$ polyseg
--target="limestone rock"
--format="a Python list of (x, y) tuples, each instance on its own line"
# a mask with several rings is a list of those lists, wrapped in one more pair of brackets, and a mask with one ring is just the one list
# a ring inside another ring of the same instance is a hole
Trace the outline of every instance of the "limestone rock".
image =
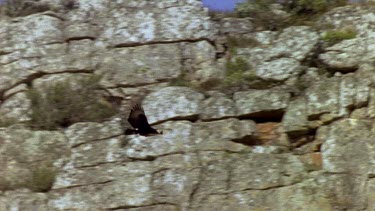
[(157, 44), (153, 45), (150, 45), (128, 48), (115, 49), (107, 52), (103, 57), (98, 74), (104, 75), (102, 83), (110, 88), (118, 85), (136, 85), (149, 84), (164, 81), (168, 79), (174, 78), (180, 75), (181, 66), (180, 62), (181, 58), (179, 52), (179, 48), (177, 44)]
[(291, 135), (296, 135), (306, 133), (308, 130), (308, 124), (307, 113), (306, 102), (304, 98), (300, 98), (298, 99), (290, 102), (285, 114), (283, 117), (282, 124), (285, 131), (287, 133)]
[(209, 120), (218, 119), (226, 117), (232, 117), (236, 115), (236, 109), (234, 101), (231, 99), (222, 94), (217, 94), (219, 95), (214, 95), (205, 100), (204, 100), (202, 105), (203, 109), (200, 119), (205, 120)]
[(85, 144), (96, 140), (107, 139), (112, 137), (121, 135), (123, 132), (123, 130), (120, 123), (120, 119), (115, 118), (111, 121), (108, 121), (103, 123), (87, 122), (77, 123), (72, 125), (65, 130), (65, 134), (69, 141), (70, 146), (74, 147), (81, 144)]
[(293, 76), (297, 76), (302, 70), (300, 64), (297, 60), (289, 58), (282, 58), (280, 59), (274, 60), (269, 62), (265, 62), (259, 65), (255, 68), (256, 75), (260, 78), (264, 80), (277, 81), (283, 81)]
[[(33, 131), (20, 124), (0, 129), (0, 210), (197, 210), (372, 210), (374, 201), (374, 124), (372, 120), (375, 108), (373, 50), (373, 8), (351, 6), (339, 8), (324, 14), (321, 24), (331, 24), (334, 30), (344, 26), (353, 27), (358, 33), (357, 38), (325, 48), (323, 53), (319, 52), (319, 35), (312, 27), (296, 26), (286, 28), (281, 31), (255, 31), (250, 19), (225, 18), (217, 24), (211, 21), (207, 11), (199, 0), (178, 1), (174, 0), (153, 1), (145, 0), (76, 0), (73, 6), (64, 0), (40, 0), (42, 4), (49, 5), (52, 11), (11, 19), (0, 20), (0, 71), (1, 115), (26, 122), (29, 105), (24, 92), (31, 86), (44, 91), (46, 85), (56, 81), (84, 78), (92, 74), (103, 75), (100, 85), (111, 96), (119, 100), (125, 114), (133, 101), (141, 102), (153, 127), (165, 131), (163, 135), (147, 137), (136, 135), (124, 136), (120, 117), (99, 123), (87, 122), (76, 123), (61, 131)], [(261, 88), (274, 87), (266, 90), (248, 90), (235, 93), (232, 98), (218, 92), (201, 93), (187, 87), (168, 87), (171, 80), (186, 74), (193, 87), (210, 88), (225, 78), (225, 62), (236, 57), (244, 58), (251, 67), (251, 72), (265, 84)], [(23, 186), (32, 175), (33, 168), (45, 165), (48, 161), (56, 168), (57, 174), (52, 189), (46, 193), (32, 193)], [(254, 45), (236, 49), (236, 56), (226, 50), (223, 33), (254, 39)], [(322, 69), (308, 67), (317, 57), (329, 70), (340, 71), (333, 74)], [(286, 15), (272, 5), (273, 12), (280, 17)], [(297, 86), (293, 96), (286, 90), (290, 86)], [(288, 143), (288, 137), (301, 141), (297, 143)], [(260, 122), (256, 123), (248, 118), (253, 118)]]
[[(373, 11), (374, 6), (370, 2), (369, 4), (359, 5), (355, 5), (355, 4), (342, 7), (335, 8), (328, 12), (324, 14), (318, 22), (323, 27), (326, 25), (330, 26), (331, 28), (338, 29), (346, 27), (352, 27), (357, 33), (359, 37), (374, 37), (373, 21), (375, 17)], [(366, 1), (369, 2), (371, 1)]]
[(20, 122), (26, 121), (30, 120), (30, 111), (31, 103), (25, 92), (20, 92), (13, 95), (7, 99), (1, 104), (0, 108), (0, 112), (1, 120), (5, 125)]
[(220, 33), (223, 34), (244, 34), (253, 32), (254, 28), (253, 23), (252, 25), (251, 19), (247, 18), (237, 19), (239, 18), (224, 18), (220, 20)]
[(33, 169), (40, 166), (60, 163), (69, 156), (69, 150), (65, 136), (61, 132), (39, 131), (34, 131), (14, 126), (7, 129), (2, 129), (0, 132), (1, 147), (0, 145), (0, 159), (1, 169), (5, 169), (0, 174), (1, 181), (7, 181), (9, 186), (8, 189), (12, 189), (19, 186), (19, 184), (24, 184), (29, 178)]
[(256, 135), (256, 126), (254, 121), (248, 120), (241, 120), (231, 118), (212, 122), (204, 122), (196, 124), (192, 131), (195, 132), (191, 134), (192, 138), (195, 142), (197, 149), (202, 150), (212, 151), (219, 150), (225, 150), (235, 152), (247, 151), (250, 149), (248, 147), (243, 145), (256, 145), (257, 141), (255, 137)]
[(337, 44), (327, 48), (325, 53), (319, 55), (320, 60), (330, 68), (344, 72), (351, 71), (359, 68), (360, 64), (374, 59), (374, 54), (375, 44), (373, 38), (354, 38), (356, 39), (345, 40)]
[(316, 46), (319, 40), (319, 35), (311, 27), (303, 26), (293, 26), (283, 30), (283, 31), (275, 42), (274, 51), (281, 52), (288, 57), (293, 58), (299, 61), (301, 61), (308, 57)]
[[(239, 191), (249, 189), (261, 190), (262, 189), (268, 189), (274, 187), (285, 186), (300, 182), (305, 175), (306, 174), (303, 163), (296, 157), (289, 155), (281, 155), (259, 154), (242, 155), (242, 159), (237, 158), (230, 163), (232, 170), (230, 180), (230, 186), (232, 190)], [(258, 164), (262, 162), (262, 166)], [(253, 178), (251, 179), (244, 179), (246, 178)]]
[(365, 76), (359, 73), (354, 75), (350, 74), (344, 76), (346, 77), (335, 77), (317, 82), (313, 86), (308, 89), (306, 94), (307, 98), (307, 111), (309, 119), (315, 119), (325, 113), (324, 121), (329, 121), (333, 119), (338, 117), (347, 115), (351, 107), (359, 107), (364, 105), (368, 103), (369, 99), (370, 85), (372, 82)]
[(10, 191), (3, 195), (0, 195), (0, 210), (10, 210), (14, 209), (19, 210), (28, 210), (33, 209), (42, 211), (46, 211), (50, 210), (48, 206), (47, 205), (48, 199), (48, 195), (44, 193), (32, 193), (28, 191), (22, 190), (18, 190), (16, 191)]
[(147, 137), (135, 135), (131, 136), (127, 136), (126, 142), (127, 144), (125, 150), (128, 157), (132, 159), (138, 159), (143, 160), (152, 159), (158, 156), (176, 153), (179, 152), (187, 152), (190, 150), (194, 150), (194, 140), (185, 137), (189, 136), (193, 128), (192, 125), (185, 121), (181, 121), (173, 123), (168, 122), (161, 128), (157, 128), (163, 130), (163, 136), (155, 136)]
[(42, 45), (54, 43), (60, 43), (63, 41), (62, 24), (61, 20), (57, 18), (45, 15), (39, 14), (28, 16), (21, 19), (21, 21), (12, 23), (9, 26), (10, 31), (8, 32), (10, 36), (8, 41), (10, 46), (13, 46), (14, 50), (26, 49), (30, 45)]
[(127, 156), (132, 159), (151, 160), (157, 157), (170, 154), (194, 152), (198, 150), (206, 150), (210, 151), (221, 150), (226, 150), (236, 152), (245, 151), (247, 147), (239, 143), (251, 144), (252, 139), (255, 134), (255, 124), (253, 121), (245, 120), (227, 119), (229, 120), (221, 120), (210, 123), (205, 123), (205, 122), (193, 124), (186, 121), (170, 122), (166, 122), (157, 128), (163, 130), (163, 136), (158, 136), (146, 137), (135, 135), (127, 136), (127, 144), (125, 148)]
[[(216, 56), (216, 50), (214, 46), (207, 41), (200, 41), (193, 43), (184, 43), (181, 47), (183, 56), (185, 71), (194, 73), (190, 76), (192, 79), (192, 83), (200, 87), (217, 85), (218, 81), (222, 80), (225, 76), (225, 70), (224, 65), (217, 61)], [(186, 72), (181, 73), (186, 75)]]
[(252, 190), (244, 191), (233, 193), (229, 195), (229, 202), (234, 206), (238, 207), (238, 209), (247, 210), (267, 209), (272, 210), (280, 210), (284, 211), (291, 210), (299, 210), (301, 209), (310, 211), (317, 210), (321, 210), (328, 211), (334, 209), (330, 201), (327, 197), (329, 193), (310, 194), (308, 193), (315, 192), (321, 192), (322, 188), (320, 184), (316, 182), (312, 179), (293, 185), (270, 190)]
[(290, 94), (282, 91), (274, 90), (254, 90), (248, 91), (238, 92), (234, 94), (234, 99), (238, 111), (238, 115), (242, 116), (255, 117), (273, 117), (277, 118), (282, 113), (283, 113), (288, 105), (290, 97)]
[(172, 119), (196, 119), (201, 111), (201, 103), (204, 98), (203, 94), (197, 92), (187, 87), (167, 87), (152, 93), (145, 97), (143, 104), (144, 109), (147, 116), (150, 124), (161, 121)]
[(256, 139), (257, 141), (256, 145), (263, 145), (261, 146), (268, 145), (285, 146), (289, 146), (288, 137), (287, 139), (286, 134), (283, 129), (281, 124), (279, 123), (267, 122), (269, 123), (258, 123), (256, 126)]
[[(338, 121), (329, 126), (325, 126), (320, 128), (317, 135), (319, 139), (323, 140), (322, 150), (323, 160), (323, 168), (328, 172), (339, 173), (343, 172), (348, 173), (352, 172), (359, 173), (367, 173), (371, 169), (369, 166), (369, 158), (371, 150), (374, 146), (372, 146), (371, 141), (373, 137), (371, 130), (372, 125), (371, 122), (365, 120), (345, 119), (344, 120)], [(361, 166), (357, 164), (361, 162)]]
[(87, 79), (92, 76), (94, 76), (92, 74), (76, 73), (63, 73), (61, 74), (52, 74), (43, 76), (36, 79), (32, 81), (32, 87), (41, 92), (46, 92), (46, 91), (49, 87), (58, 83), (68, 82), (74, 87), (81, 84), (77, 84), (79, 80)]
[[(115, 2), (111, 4), (113, 8), (110, 19), (105, 26), (106, 29), (103, 35), (103, 39), (109, 40), (112, 46), (123, 46), (147, 42), (169, 41), (178, 40), (201, 39), (211, 39), (217, 32), (215, 25), (210, 21), (206, 11), (200, 6), (202, 2), (196, 1), (189, 1), (183, 2), (169, 1), (157, 3), (142, 0), (139, 2)], [(129, 9), (133, 7), (139, 8), (136, 10)], [(122, 15), (126, 12), (126, 16)]]
[(375, 207), (375, 202), (374, 198), (375, 194), (375, 186), (374, 181), (375, 183), (374, 179), (370, 179), (368, 182), (367, 193), (367, 197), (369, 206), (368, 209), (374, 209)]
[(52, 192), (48, 205), (54, 209), (60, 210), (73, 209), (112, 209), (129, 206), (135, 207), (136, 206), (141, 206), (150, 205), (152, 201), (151, 182), (152, 176), (150, 173), (146, 174), (142, 172), (130, 169), (126, 166), (122, 166), (106, 170), (106, 174), (110, 176), (111, 179), (102, 183), (87, 185), (81, 187), (58, 190)]
[(199, 169), (194, 169), (188, 170), (180, 169), (176, 170), (172, 169), (168, 169), (155, 173), (152, 188), (156, 192), (155, 196), (155, 200), (159, 203), (176, 203), (181, 204), (181, 207), (186, 209), (189, 205), (190, 196), (193, 191), (195, 187), (199, 182), (200, 173)]
[(114, 137), (105, 139), (101, 141), (96, 141), (78, 146), (72, 149), (71, 163), (73, 166), (78, 167), (93, 166), (102, 164), (107, 163), (111, 163), (121, 161), (127, 159), (123, 157), (124, 151), (122, 148), (123, 146), (123, 142), (124, 136), (120, 136), (118, 137)]
[[(267, 41), (271, 44), (264, 46), (260, 46), (253, 48), (242, 48), (236, 49), (237, 56), (241, 56), (247, 60), (249, 64), (255, 68), (265, 62), (271, 62), (272, 60), (285, 58), (292, 59), (299, 61), (299, 62), (305, 59), (312, 54), (314, 49), (318, 43), (319, 37), (317, 33), (313, 31), (310, 27), (302, 26), (293, 26), (286, 29), (274, 40), (271, 33), (269, 40), (273, 40), (273, 41)], [(262, 43), (262, 39), (258, 41)]]
[(93, 39), (97, 38), (98, 35), (95, 32), (98, 30), (95, 30), (95, 27), (87, 23), (78, 23), (76, 24), (72, 24), (65, 27), (64, 31), (64, 35), (66, 40), (88, 39)]
[(254, 32), (252, 35), (253, 38), (258, 42), (263, 45), (272, 45), (276, 38), (277, 32), (273, 31), (260, 31), (258, 32)]

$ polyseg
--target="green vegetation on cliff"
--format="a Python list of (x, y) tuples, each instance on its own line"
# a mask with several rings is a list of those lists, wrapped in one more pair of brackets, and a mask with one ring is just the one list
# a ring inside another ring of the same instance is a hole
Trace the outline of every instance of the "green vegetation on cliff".
[(116, 114), (117, 110), (112, 104), (107, 101), (98, 93), (99, 88), (99, 77), (91, 77), (84, 79), (78, 80), (74, 83), (71, 81), (67, 81), (57, 82), (48, 86), (45, 90), (45, 93), (37, 89), (32, 89), (27, 92), (28, 96), (31, 101), (31, 126), (38, 128), (52, 130), (61, 127), (66, 127), (77, 122), (92, 122), (101, 121)]

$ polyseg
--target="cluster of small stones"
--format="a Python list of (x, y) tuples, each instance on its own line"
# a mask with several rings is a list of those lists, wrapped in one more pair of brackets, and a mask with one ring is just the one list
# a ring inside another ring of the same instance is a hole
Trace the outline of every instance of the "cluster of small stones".
[[(58, 131), (35, 131), (19, 123), (0, 130), (0, 210), (202, 210), (375, 210), (374, 150), (375, 80), (373, 28), (374, 22), (372, 10), (351, 6), (336, 9), (322, 17), (322, 21), (339, 28), (351, 21), (358, 33), (358, 37), (330, 46), (321, 45), (321, 35), (325, 33), (309, 26), (292, 26), (279, 31), (256, 31), (250, 19), (225, 18), (217, 22), (212, 21), (198, 0), (126, 1), (78, 0), (68, 9), (62, 0), (42, 0), (42, 4), (49, 5), (53, 10), (0, 21), (0, 70), (1, 118), (15, 119), (20, 123), (30, 120), (30, 101), (24, 93), (31, 87), (43, 90), (49, 83), (101, 74), (100, 85), (112, 96), (122, 100), (124, 111), (103, 123), (85, 122), (77, 123)], [(171, 86), (169, 82), (183, 74), (190, 74), (191, 83), (204, 83), (225, 79), (225, 60), (243, 58), (253, 67), (246, 72), (262, 82), (268, 89), (244, 89), (229, 96), (218, 90), (202, 92), (189, 87)], [(140, 95), (150, 123), (165, 133), (161, 136), (144, 137), (136, 135), (124, 136), (123, 130), (129, 103)], [(51, 190), (45, 193), (38, 193), (22, 187), (32, 175), (33, 168), (44, 164), (50, 161), (58, 173)], [(257, 42), (257, 46), (237, 48), (234, 56), (224, 47), (223, 34), (250, 37)]]

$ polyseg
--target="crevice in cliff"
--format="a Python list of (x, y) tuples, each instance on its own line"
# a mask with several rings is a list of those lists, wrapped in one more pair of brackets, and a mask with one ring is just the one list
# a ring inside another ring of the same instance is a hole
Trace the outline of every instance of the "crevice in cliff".
[(265, 111), (257, 112), (250, 114), (240, 115), (239, 114), (238, 119), (242, 120), (249, 119), (254, 121), (257, 123), (276, 122), (281, 122), (285, 111), (284, 109), (280, 109), (280, 110), (269, 111)]
[(131, 157), (129, 158), (131, 162), (140, 161), (146, 161), (150, 162), (154, 161), (159, 157), (161, 156), (146, 156), (142, 158), (137, 158)]
[(94, 164), (88, 165), (84, 165), (76, 166), (75, 169), (83, 169), (94, 168), (98, 167), (102, 165), (113, 164), (118, 164), (122, 162), (120, 161), (114, 161), (112, 162), (99, 162)]
[(236, 191), (231, 192), (234, 193), (235, 193), (247, 191), (258, 191), (273, 190), (285, 187), (289, 187), (302, 183), (304, 180), (300, 181), (297, 181), (290, 184), (281, 185), (277, 185), (268, 187), (260, 188), (247, 188)]
[(119, 134), (116, 134), (111, 136), (95, 139), (94, 139), (81, 143), (75, 144), (71, 146), (71, 149), (79, 147), (82, 145), (84, 145), (89, 144), (94, 142), (103, 141), (108, 139), (115, 138), (119, 137), (123, 135), (123, 133)]
[(239, 119), (238, 116), (227, 116), (223, 117), (217, 118), (213, 118), (199, 119), (203, 122), (213, 122), (222, 120), (234, 118)]
[(191, 192), (190, 193), (188, 201), (189, 205), (189, 209), (192, 210), (193, 210), (193, 202), (196, 196), (201, 185), (201, 183), (203, 179), (203, 165), (200, 156), (199, 152), (196, 151), (198, 166), (199, 172), (198, 179), (194, 185)]
[(152, 126), (164, 123), (170, 121), (189, 121), (193, 123), (199, 120), (199, 116), (198, 114), (196, 115), (187, 116), (179, 117), (175, 117), (167, 119), (162, 120), (155, 122), (149, 124)]
[[(315, 141), (316, 133), (318, 128), (313, 128), (315, 129), (309, 129), (309, 130), (297, 133), (288, 134), (289, 141), (294, 149), (299, 148), (307, 144)], [(316, 147), (318, 147), (315, 152), (320, 152), (320, 148), (321, 144), (320, 144)]]
[(240, 138), (234, 139), (229, 140), (236, 143), (242, 144), (246, 146), (254, 146), (261, 145), (263, 144), (261, 140), (255, 135), (248, 135)]
[(51, 75), (69, 73), (73, 74), (86, 73), (93, 73), (93, 70), (66, 70), (62, 71), (57, 71), (52, 73), (42, 72), (42, 71), (34, 73), (29, 75), (24, 79), (20, 80), (7, 88), (0, 90), (0, 100), (3, 101), (7, 99), (13, 95), (9, 95), (5, 97), (4, 94), (5, 92), (10, 90), (13, 88), (17, 87), (18, 85), (25, 84), (29, 87), (32, 87), (32, 84), (33, 80), (40, 78), (44, 76)]
[(75, 185), (59, 188), (52, 189), (51, 191), (57, 191), (66, 190), (78, 188), (83, 187), (95, 185), (104, 185), (112, 182), (115, 180), (108, 180), (106, 181), (94, 183), (90, 183), (86, 184)]
[(83, 36), (81, 37), (72, 37), (65, 40), (67, 42), (73, 41), (86, 40), (95, 40), (96, 38), (97, 37)]
[(166, 78), (164, 79), (156, 79), (156, 81), (154, 82), (137, 83), (135, 84), (119, 84), (115, 86), (108, 86), (104, 88), (108, 89), (125, 88), (138, 88), (143, 86), (154, 85), (167, 82), (171, 82), (169, 81), (173, 78)]
[(256, 123), (263, 123), (274, 122), (278, 123), (282, 122), (282, 119), (285, 112), (284, 110), (279, 110), (281, 111), (265, 112), (261, 112), (253, 114), (226, 116), (218, 118), (208, 118), (202, 119), (201, 116), (203, 114), (198, 114), (189, 116), (181, 117), (176, 117), (162, 120), (155, 122), (149, 125), (156, 125), (164, 123), (170, 121), (181, 121), (185, 120), (187, 121), (194, 122), (193, 123), (198, 121), (205, 122), (212, 122), (229, 119), (233, 119), (232, 118), (240, 120), (251, 120), (255, 122)]
[(168, 40), (162, 41), (164, 40), (156, 41), (147, 41), (140, 43), (139, 42), (127, 43), (118, 44), (112, 47), (117, 48), (136, 47), (148, 45), (163, 44), (173, 44), (185, 42), (190, 43), (194, 43), (198, 42), (205, 41), (209, 42), (211, 45), (215, 46), (215, 42), (214, 41), (207, 38), (199, 38), (195, 39), (190, 39), (172, 40)]
[(192, 153), (195, 151), (174, 151), (176, 152), (172, 152), (158, 155), (148, 155), (144, 157), (140, 158), (141, 157), (128, 157), (130, 160), (130, 162), (139, 161), (154, 161), (159, 158), (162, 157), (173, 155), (183, 155), (187, 153)]

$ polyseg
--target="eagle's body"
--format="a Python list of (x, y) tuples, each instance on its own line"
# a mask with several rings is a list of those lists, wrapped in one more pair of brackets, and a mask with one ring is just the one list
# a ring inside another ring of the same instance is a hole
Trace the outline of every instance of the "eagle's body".
[(150, 126), (148, 122), (147, 118), (143, 109), (139, 104), (134, 105), (132, 108), (128, 118), (128, 121), (130, 124), (134, 129), (127, 129), (125, 133), (126, 134), (128, 135), (133, 134), (139, 134), (143, 136), (149, 136), (153, 135), (162, 134), (162, 132), (159, 132), (155, 129)]

